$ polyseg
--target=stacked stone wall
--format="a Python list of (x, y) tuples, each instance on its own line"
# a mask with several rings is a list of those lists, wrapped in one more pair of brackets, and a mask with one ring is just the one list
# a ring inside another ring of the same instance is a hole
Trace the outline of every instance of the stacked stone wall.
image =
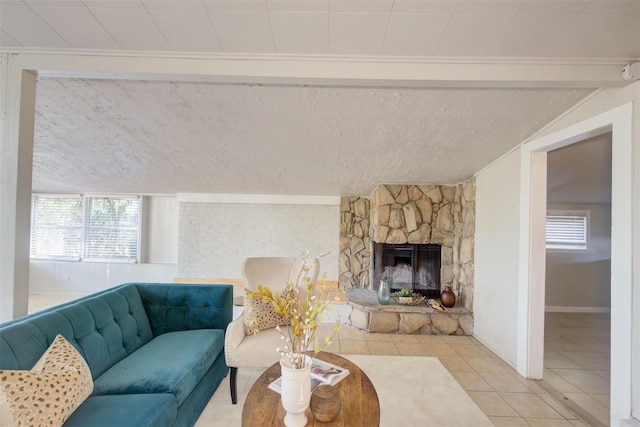
[(370, 201), (364, 197), (342, 197), (340, 211), (340, 238), (339, 242), (340, 252), (338, 261), (339, 283), (342, 288), (365, 288), (369, 286), (371, 263), (370, 214)]

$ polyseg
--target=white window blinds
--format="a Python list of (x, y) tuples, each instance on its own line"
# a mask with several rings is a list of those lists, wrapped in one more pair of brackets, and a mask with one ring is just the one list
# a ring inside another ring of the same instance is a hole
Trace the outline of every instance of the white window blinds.
[(138, 258), (138, 246), (140, 207), (140, 198), (87, 197), (86, 202), (85, 256), (89, 260), (119, 260), (136, 262)]
[(46, 258), (74, 260), (80, 259), (82, 252), (83, 220), (83, 200), (81, 196), (69, 197), (43, 196), (34, 196), (32, 207), (31, 236), (31, 256), (35, 258)]
[(573, 211), (569, 212), (555, 211), (551, 211), (547, 213), (546, 224), (546, 248), (553, 249), (586, 250), (588, 247), (588, 221), (589, 213)]
[(31, 239), (31, 257), (38, 258), (72, 260), (137, 262), (139, 257), (141, 197), (94, 197), (37, 195), (33, 197), (32, 208)]

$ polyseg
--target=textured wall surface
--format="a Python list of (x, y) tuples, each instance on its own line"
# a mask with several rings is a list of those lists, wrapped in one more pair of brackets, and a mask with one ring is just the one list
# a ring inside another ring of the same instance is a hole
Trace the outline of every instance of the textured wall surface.
[(370, 273), (372, 254), (370, 231), (370, 204), (369, 199), (362, 197), (342, 197), (340, 211), (340, 242), (339, 273), (339, 284), (344, 287), (367, 288), (370, 282)]
[(242, 277), (241, 266), (242, 260), (247, 257), (264, 256), (300, 256), (306, 249), (313, 255), (328, 252), (333, 253), (322, 260), (320, 273), (326, 275), (326, 280), (337, 280), (339, 206), (315, 205), (191, 203), (190, 203), (181, 202), (179, 209), (179, 226), (178, 275), (184, 277), (201, 277), (238, 278)]

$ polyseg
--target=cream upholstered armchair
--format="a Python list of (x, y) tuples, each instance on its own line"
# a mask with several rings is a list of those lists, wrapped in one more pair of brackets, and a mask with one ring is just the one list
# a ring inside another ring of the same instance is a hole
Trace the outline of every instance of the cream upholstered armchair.
[[(236, 376), (238, 368), (266, 368), (278, 361), (280, 357), (276, 349), (282, 345), (280, 333), (273, 327), (262, 329), (257, 333), (247, 332), (245, 326), (245, 318), (249, 304), (254, 300), (245, 300), (245, 308), (242, 314), (227, 326), (225, 341), (225, 350), (226, 364), (231, 368), (230, 379), (230, 387), (232, 403), (237, 404)], [(284, 257), (261, 257), (259, 258), (246, 258), (243, 263), (243, 274), (245, 291), (255, 291), (259, 285), (269, 287), (274, 293), (284, 291), (287, 282), (295, 279), (293, 275), (297, 274), (302, 264), (303, 259)], [(318, 275), (318, 265), (314, 263), (313, 269), (308, 275), (314, 283)]]

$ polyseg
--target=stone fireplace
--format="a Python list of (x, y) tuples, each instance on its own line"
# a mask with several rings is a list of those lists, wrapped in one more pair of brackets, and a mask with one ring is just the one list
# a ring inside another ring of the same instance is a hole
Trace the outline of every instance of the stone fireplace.
[(475, 226), (475, 179), (454, 186), (438, 185), (378, 185), (370, 198), (360, 197), (341, 197), (339, 276), (340, 285), (346, 288), (363, 288), (377, 290), (381, 273), (373, 270), (378, 258), (385, 257), (377, 252), (384, 247), (378, 244), (407, 246), (418, 245), (440, 245), (439, 289), (431, 289), (431, 295), (438, 294), (445, 285), (450, 285), (459, 300), (456, 304), (471, 312), (473, 301), (473, 257)]

